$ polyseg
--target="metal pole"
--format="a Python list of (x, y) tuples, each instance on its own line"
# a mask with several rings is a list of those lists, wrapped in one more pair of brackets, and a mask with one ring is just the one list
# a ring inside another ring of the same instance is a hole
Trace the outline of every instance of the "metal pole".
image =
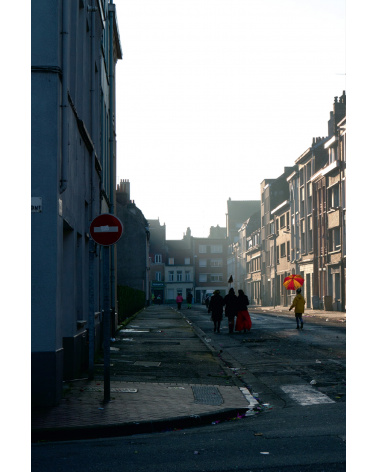
[(103, 246), (103, 297), (104, 309), (103, 328), (104, 336), (103, 340), (104, 362), (104, 402), (110, 402), (110, 339), (111, 335), (110, 304), (110, 291), (109, 274), (110, 250), (110, 246)]

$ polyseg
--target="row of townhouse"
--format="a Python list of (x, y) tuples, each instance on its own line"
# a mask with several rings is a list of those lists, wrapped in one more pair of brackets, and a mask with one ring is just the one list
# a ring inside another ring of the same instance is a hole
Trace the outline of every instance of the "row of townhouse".
[(333, 106), (328, 123), (328, 137), (314, 138), (311, 146), (295, 160), (294, 166), (285, 168), (283, 174), (275, 179), (265, 179), (260, 185), (261, 205), (259, 212), (252, 213), (240, 226), (237, 237), (228, 234), (228, 262), (229, 274), (234, 274), (235, 287), (244, 289), (253, 304), (267, 306), (278, 305), (287, 306), (291, 303), (294, 293), (285, 289), (283, 283), (285, 277), (293, 273), (300, 274), (304, 279), (303, 291), (309, 308), (345, 311), (346, 303), (345, 283), (346, 273), (346, 204), (345, 197), (346, 175), (346, 96), (344, 91), (340, 97), (335, 97)]
[(165, 224), (161, 225), (159, 220), (149, 220), (150, 239), (149, 260), (149, 279), (150, 299), (156, 301), (159, 296), (163, 303), (174, 303), (177, 295), (181, 294), (185, 300), (188, 293), (192, 294), (195, 303), (202, 303), (206, 293), (218, 289), (222, 294), (226, 294), (227, 284), (227, 273), (226, 258), (227, 250), (225, 234), (225, 228), (212, 227), (208, 238), (201, 238), (193, 237), (189, 227), (181, 240), (166, 240)]
[[(56, 0), (33, 0), (31, 8), (31, 258), (31, 398), (33, 406), (58, 404), (61, 398), (63, 381), (78, 378), (84, 370), (93, 376), (95, 344), (99, 348), (101, 319), (104, 305), (103, 287), (105, 274), (102, 268), (102, 250), (89, 236), (90, 223), (99, 213), (116, 213), (115, 189), (116, 153), (115, 75), (117, 60), (123, 59), (115, 5), (107, 0)], [(116, 313), (116, 252), (113, 246), (109, 276), (112, 309)]]

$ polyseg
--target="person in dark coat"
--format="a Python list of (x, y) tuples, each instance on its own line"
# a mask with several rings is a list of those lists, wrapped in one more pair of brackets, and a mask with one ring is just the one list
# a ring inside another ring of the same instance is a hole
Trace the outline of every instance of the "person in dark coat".
[(214, 332), (216, 332), (220, 333), (220, 327), (221, 321), (223, 318), (223, 298), (220, 294), (220, 290), (215, 290), (213, 295), (210, 300), (208, 311), (208, 313), (212, 312), (211, 318), (214, 324)]
[(240, 333), (243, 329), (245, 334), (246, 330), (250, 331), (252, 324), (248, 309), (249, 302), (248, 297), (244, 294), (243, 290), (238, 290), (238, 311), (236, 323), (235, 328), (236, 331), (240, 331)]
[(193, 296), (191, 292), (188, 292), (187, 295), (186, 299), (187, 301), (188, 306), (186, 307), (189, 309), (191, 309), (192, 302), (193, 298)]
[(226, 317), (228, 318), (228, 322), (229, 332), (230, 334), (234, 332), (234, 322), (238, 312), (238, 297), (237, 297), (233, 288), (230, 288), (229, 293), (224, 297), (225, 313)]

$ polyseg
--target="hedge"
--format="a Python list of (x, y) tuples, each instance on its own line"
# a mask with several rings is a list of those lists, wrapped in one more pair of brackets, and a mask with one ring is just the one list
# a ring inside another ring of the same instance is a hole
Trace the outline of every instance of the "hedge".
[(117, 285), (118, 311), (118, 322), (120, 323), (140, 310), (145, 306), (145, 297), (146, 295), (144, 291), (138, 290), (127, 286), (123, 286)]

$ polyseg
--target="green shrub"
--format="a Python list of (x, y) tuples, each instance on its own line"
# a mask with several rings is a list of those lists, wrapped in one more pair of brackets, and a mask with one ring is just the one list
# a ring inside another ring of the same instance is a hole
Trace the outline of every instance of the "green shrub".
[(120, 323), (140, 310), (145, 307), (145, 291), (137, 290), (127, 286), (123, 286), (117, 285), (118, 311), (118, 322)]

